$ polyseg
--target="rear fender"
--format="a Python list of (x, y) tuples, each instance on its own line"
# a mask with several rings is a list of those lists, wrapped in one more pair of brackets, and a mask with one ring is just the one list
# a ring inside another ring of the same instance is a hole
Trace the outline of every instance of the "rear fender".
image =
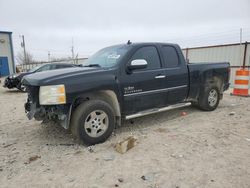
[(224, 89), (222, 88), (224, 88), (224, 84), (223, 79), (221, 76), (214, 76), (209, 78), (208, 77), (205, 81), (204, 79), (204, 84), (201, 85), (200, 90), (200, 94), (204, 92), (203, 91), (207, 90), (208, 88), (215, 87), (219, 89), (220, 95), (220, 99), (222, 99)]

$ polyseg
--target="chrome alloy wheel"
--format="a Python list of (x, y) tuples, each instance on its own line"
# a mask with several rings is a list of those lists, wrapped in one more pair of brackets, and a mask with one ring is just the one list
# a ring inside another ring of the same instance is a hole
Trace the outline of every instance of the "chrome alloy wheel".
[(215, 106), (218, 100), (218, 94), (216, 90), (214, 89), (213, 89), (209, 92), (208, 99), (208, 103), (210, 107), (211, 105), (211, 107)]
[(90, 113), (85, 120), (84, 124), (84, 128), (87, 134), (91, 137), (95, 137), (95, 138), (100, 136), (104, 134), (108, 127), (109, 123), (108, 115), (103, 111), (101, 110), (95, 110)]

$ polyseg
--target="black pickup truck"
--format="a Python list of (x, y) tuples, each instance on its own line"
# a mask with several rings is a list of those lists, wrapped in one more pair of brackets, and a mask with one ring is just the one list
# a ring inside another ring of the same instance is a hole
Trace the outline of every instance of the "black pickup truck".
[(54, 120), (58, 122), (66, 129), (70, 129), (74, 137), (86, 144), (95, 144), (105, 141), (111, 134), (116, 126), (121, 125), (122, 119), (130, 119), (145, 115), (185, 106), (192, 104), (203, 110), (210, 111), (215, 110), (223, 96), (223, 91), (227, 90), (229, 86), (229, 63), (211, 63), (187, 64), (179, 46), (175, 44), (163, 43), (127, 43), (113, 46), (102, 49), (92, 56), (83, 67), (63, 69), (37, 73), (24, 77), (22, 83), (27, 87), (28, 97), (25, 107), (26, 112), (29, 119), (34, 118), (39, 121), (44, 120)]

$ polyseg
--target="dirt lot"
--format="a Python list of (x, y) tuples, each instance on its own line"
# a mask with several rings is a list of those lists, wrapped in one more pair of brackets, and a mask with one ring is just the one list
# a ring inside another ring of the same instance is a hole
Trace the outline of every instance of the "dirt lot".
[[(34, 120), (28, 121), (25, 115), (23, 105), (26, 99), (26, 94), (15, 91), (7, 91), (0, 86), (0, 187), (88, 187), (92, 188), (107, 187), (153, 187), (166, 188), (201, 187), (231, 187), (250, 188), (250, 98), (233, 97), (227, 94), (216, 111), (210, 112), (203, 112), (191, 107), (184, 108), (136, 119), (133, 123), (125, 122), (123, 127), (116, 130), (114, 134), (107, 142), (92, 147), (93, 153), (85, 146), (75, 144), (70, 134), (62, 128), (54, 125), (42, 125)], [(114, 144), (130, 135), (135, 135), (139, 141), (138, 145), (124, 154), (117, 153), (114, 149)], [(187, 116), (180, 116), (183, 111), (187, 112)]]

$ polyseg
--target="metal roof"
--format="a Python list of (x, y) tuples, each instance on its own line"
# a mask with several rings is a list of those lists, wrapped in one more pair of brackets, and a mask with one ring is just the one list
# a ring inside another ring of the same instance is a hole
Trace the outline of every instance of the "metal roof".
[(185, 48), (181, 49), (184, 50), (189, 49), (187, 50), (194, 49), (198, 49), (207, 48), (222, 47), (230, 46), (241, 45), (250, 44), (250, 42), (246, 41), (247, 42), (237, 43), (224, 44), (216, 45), (205, 46), (195, 47)]
[(0, 31), (0, 33), (5, 34), (12, 34), (12, 32), (8, 31)]

